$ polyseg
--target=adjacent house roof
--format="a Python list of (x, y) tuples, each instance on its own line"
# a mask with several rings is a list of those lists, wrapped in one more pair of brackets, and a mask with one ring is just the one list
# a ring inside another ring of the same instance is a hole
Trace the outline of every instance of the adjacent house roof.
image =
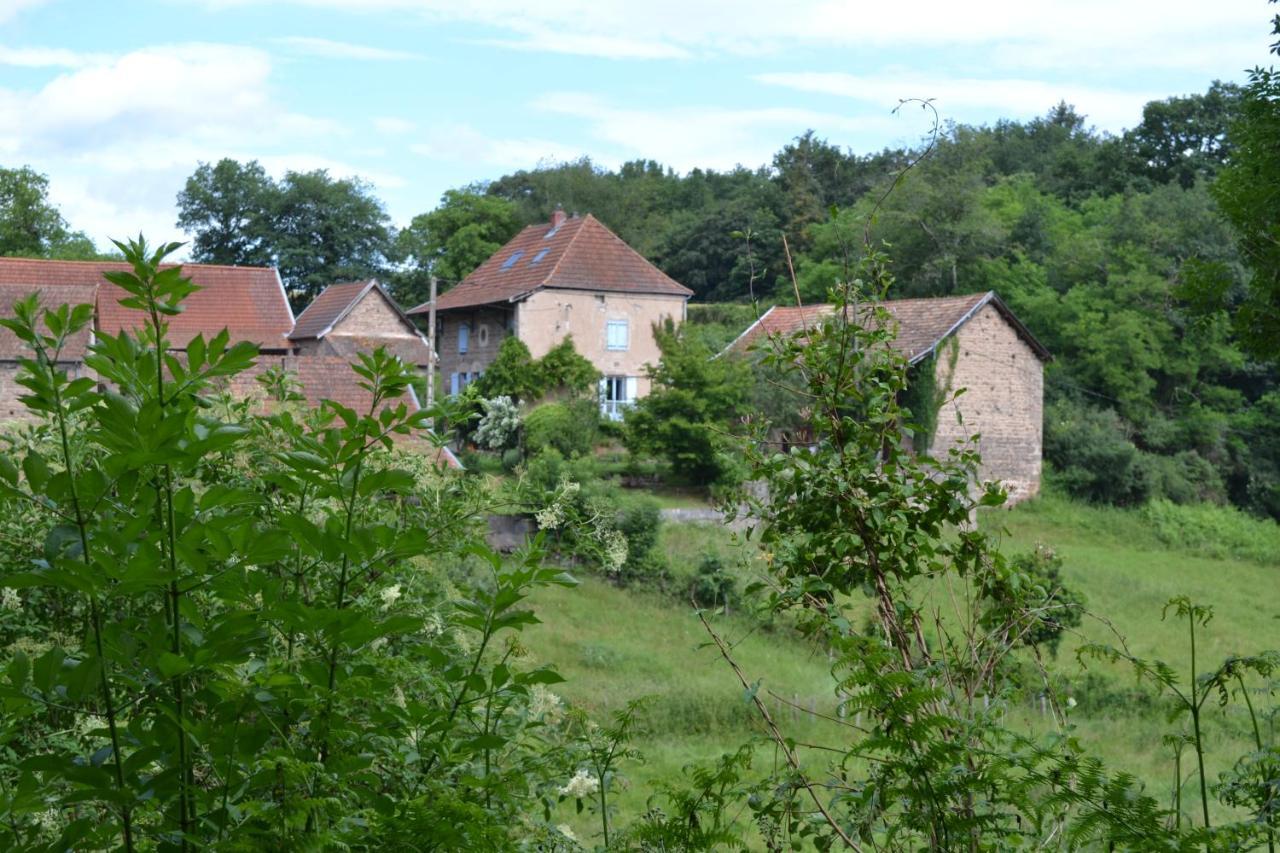
[[(1050, 353), (1011, 312), (993, 291), (963, 296), (890, 300), (882, 303), (899, 324), (894, 346), (913, 363), (925, 358), (944, 340), (988, 304), (994, 307), (1043, 362), (1051, 359)], [(743, 351), (773, 335), (786, 336), (803, 332), (806, 328), (820, 323), (834, 312), (835, 306), (827, 304), (805, 306), (773, 306), (736, 339), (726, 350)]]
[[(98, 287), (94, 284), (78, 284), (56, 289), (39, 287), (35, 285), (0, 281), (0, 314), (11, 315), (11, 305), (35, 292), (38, 296), (38, 302), (42, 309), (55, 308), (62, 304), (94, 304)], [(67, 340), (59, 360), (71, 362), (81, 361), (86, 354), (92, 338), (92, 326), (88, 326)], [(0, 326), (0, 361), (14, 361), (29, 356), (30, 350), (8, 329)]]
[[(352, 357), (359, 352), (370, 352), (380, 346), (409, 364), (422, 365), (429, 364), (430, 353), (427, 339), (377, 280), (369, 280), (336, 284), (326, 288), (299, 316), (289, 337), (293, 341), (325, 339), (335, 354)], [(365, 297), (375, 292), (398, 317), (409, 337), (372, 334), (331, 334)]]
[[(278, 272), (273, 268), (191, 264), (182, 264), (183, 273), (202, 289), (185, 299), (183, 313), (168, 318), (170, 342), (180, 349), (199, 333), (209, 337), (226, 327), (233, 341), (250, 341), (265, 349), (287, 349), (289, 345), (286, 339), (295, 324)], [(141, 327), (147, 321), (143, 312), (118, 305), (125, 292), (102, 278), (104, 271), (128, 271), (129, 265), (122, 262), (41, 260), (0, 257), (0, 285), (25, 286), (33, 289), (97, 286), (97, 326), (105, 333), (114, 335)], [(73, 301), (68, 297), (52, 296), (55, 301)]]
[[(591, 215), (561, 221), (528, 226), (457, 285), (438, 298), (437, 310), (445, 310), (519, 300), (542, 288), (568, 289), (688, 297), (693, 292), (663, 273)], [(409, 314), (426, 314), (431, 304), (425, 303), (410, 310)]]

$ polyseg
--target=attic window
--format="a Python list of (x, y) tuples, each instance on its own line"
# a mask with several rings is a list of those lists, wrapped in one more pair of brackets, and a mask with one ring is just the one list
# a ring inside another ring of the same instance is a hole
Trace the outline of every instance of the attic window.
[(549, 253), (549, 249), (543, 248), (530, 260), (530, 267), (537, 264)]
[(504, 270), (512, 268), (524, 254), (524, 250), (520, 250), (512, 254), (502, 266)]

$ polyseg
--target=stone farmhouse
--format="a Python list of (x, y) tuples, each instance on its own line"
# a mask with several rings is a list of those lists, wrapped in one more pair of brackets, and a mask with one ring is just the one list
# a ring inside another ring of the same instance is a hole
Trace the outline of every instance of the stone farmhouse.
[[(895, 300), (882, 303), (897, 323), (895, 346), (915, 366), (936, 355), (932, 363), (936, 387), (944, 392), (966, 389), (964, 394), (940, 407), (929, 452), (938, 455), (977, 434), (982, 461), (980, 477), (1001, 482), (1008, 491), (1010, 504), (1035, 496), (1040, 489), (1042, 463), (1043, 365), (1052, 357), (993, 291), (964, 296)], [(801, 307), (776, 306), (770, 309), (729, 346), (729, 350), (741, 352), (767, 345), (768, 337), (795, 335), (833, 315), (834, 305), (813, 305)]]
[[(180, 353), (198, 333), (210, 338), (225, 327), (233, 341), (249, 341), (260, 347), (256, 366), (233, 379), (230, 392), (247, 396), (259, 393), (256, 377), (269, 368), (280, 367), (294, 374), (310, 406), (329, 399), (356, 410), (368, 409), (371, 399), (349, 367), (358, 354), (381, 346), (421, 369), (431, 362), (427, 340), (376, 281), (339, 284), (328, 288), (295, 320), (279, 276), (274, 268), (184, 264), (182, 272), (201, 288), (186, 299), (183, 312), (168, 319), (170, 343)], [(59, 363), (72, 374), (84, 374), (83, 359), (96, 333), (116, 334), (141, 328), (147, 322), (144, 313), (118, 305), (125, 293), (102, 277), (105, 271), (128, 269), (125, 263), (58, 261), (0, 258), (0, 314), (8, 314), (12, 303), (35, 292), (42, 305), (94, 304), (95, 325), (68, 343)], [(20, 360), (28, 354), (10, 331), (0, 328), (0, 421), (23, 421), (29, 416), (19, 400), (23, 389), (15, 383)], [(461, 467), (451, 451), (441, 451), (437, 460), (451, 467)], [(411, 390), (405, 400), (415, 410), (421, 404)]]
[[(667, 318), (682, 323), (692, 291), (661, 272), (591, 215), (569, 217), (557, 210), (550, 223), (528, 226), (457, 285), (436, 300), (436, 333), (438, 362), (445, 393), (456, 394), (487, 369), (505, 336), (515, 335), (528, 346), (532, 356), (538, 359), (566, 337), (572, 337), (575, 348), (601, 372), (602, 412), (617, 419), (625, 407), (650, 391), (645, 366), (658, 363), (660, 355), (651, 327)], [(425, 321), (432, 307), (427, 302), (407, 312)]]

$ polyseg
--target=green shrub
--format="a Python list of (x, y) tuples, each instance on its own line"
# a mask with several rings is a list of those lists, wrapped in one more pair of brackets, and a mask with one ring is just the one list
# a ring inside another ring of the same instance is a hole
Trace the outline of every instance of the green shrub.
[(720, 554), (706, 551), (699, 562), (697, 572), (690, 586), (690, 593), (694, 601), (701, 607), (716, 607), (727, 606), (736, 594), (736, 582)]
[(1233, 507), (1204, 504), (1179, 505), (1163, 498), (1150, 502), (1141, 512), (1152, 525), (1157, 536), (1170, 546), (1214, 558), (1233, 558), (1268, 564), (1280, 563), (1280, 526), (1272, 521), (1255, 518)]
[(1044, 420), (1044, 456), (1055, 468), (1057, 483), (1072, 496), (1091, 502), (1124, 505), (1140, 505), (1151, 495), (1155, 476), (1147, 457), (1130, 440), (1124, 424), (1114, 411), (1093, 408), (1063, 400), (1046, 408)]
[(525, 446), (530, 454), (536, 454), (553, 447), (562, 455), (569, 458), (589, 454), (594, 446), (598, 435), (599, 416), (597, 404), (593, 400), (581, 399), (546, 403), (529, 412), (525, 419)]

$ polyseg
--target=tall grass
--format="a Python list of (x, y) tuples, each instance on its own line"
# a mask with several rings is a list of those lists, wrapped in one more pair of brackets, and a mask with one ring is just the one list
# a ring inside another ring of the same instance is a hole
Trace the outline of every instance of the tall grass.
[(1207, 504), (1180, 505), (1162, 499), (1151, 502), (1141, 510), (1143, 518), (1149, 522), (1158, 538), (1172, 548), (1213, 558), (1245, 560), (1267, 565), (1280, 565), (1280, 526), (1273, 521), (1255, 518), (1234, 507)]

